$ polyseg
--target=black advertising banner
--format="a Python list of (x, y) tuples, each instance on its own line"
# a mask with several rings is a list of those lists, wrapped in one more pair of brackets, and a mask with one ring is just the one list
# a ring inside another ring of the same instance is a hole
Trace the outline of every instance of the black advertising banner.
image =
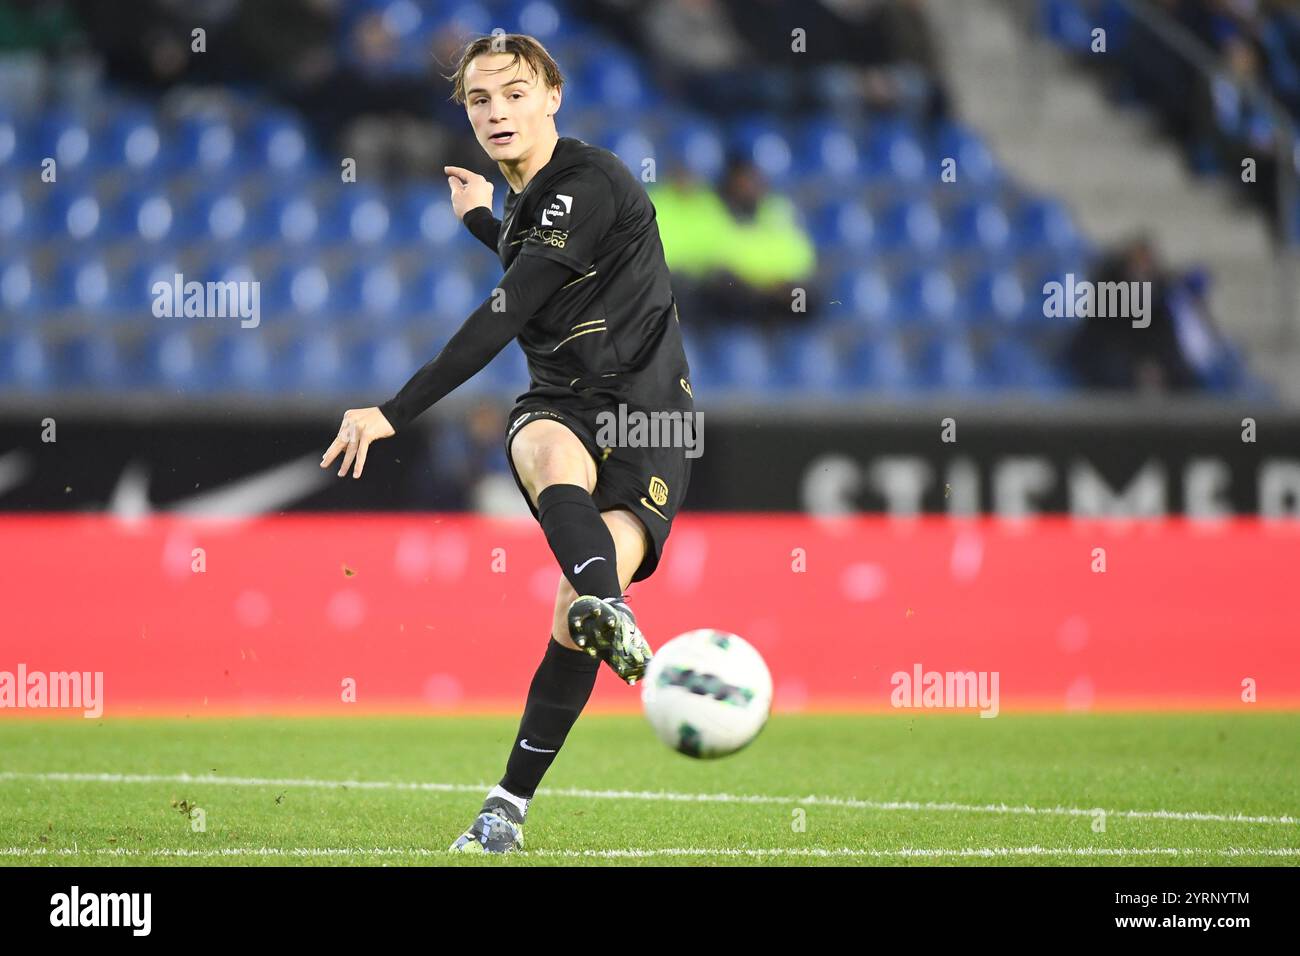
[[(686, 508), (699, 511), (787, 511), (832, 514), (859, 512), (1027, 515), (1038, 513), (1132, 516), (1300, 515), (1300, 415), (1228, 405), (1154, 406), (1122, 402), (1002, 409), (975, 406), (877, 407), (831, 410), (702, 408), (688, 447), (694, 464)], [(152, 510), (202, 514), (353, 510), (470, 510), (527, 514), (503, 457), (507, 404), (482, 402), (436, 410), (403, 434), (372, 446), (362, 478), (340, 477), (319, 467), (320, 457), (333, 439), (341, 409), (280, 419), (229, 412), (197, 418), (159, 408), (148, 415), (10, 413), (0, 421), (0, 509), (11, 512), (83, 510), (141, 514)], [(677, 440), (683, 430), (651, 428), (639, 440)], [(610, 432), (620, 441), (637, 437), (621, 425)]]

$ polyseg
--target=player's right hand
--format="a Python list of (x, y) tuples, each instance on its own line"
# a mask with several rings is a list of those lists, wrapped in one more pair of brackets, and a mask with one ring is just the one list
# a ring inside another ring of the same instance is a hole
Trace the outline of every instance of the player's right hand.
[(443, 169), (447, 173), (453, 208), (458, 218), (463, 218), (468, 211), (479, 206), (484, 206), (491, 210), (492, 206), (493, 184), (484, 177), (465, 168), (447, 165)]
[(394, 436), (395, 430), (377, 406), (363, 409), (349, 409), (345, 414), (337, 437), (321, 458), (320, 468), (329, 468), (340, 452), (345, 452), (344, 460), (338, 474), (342, 478), (355, 459), (356, 465), (352, 478), (359, 479), (363, 470), (369, 446), (373, 441)]

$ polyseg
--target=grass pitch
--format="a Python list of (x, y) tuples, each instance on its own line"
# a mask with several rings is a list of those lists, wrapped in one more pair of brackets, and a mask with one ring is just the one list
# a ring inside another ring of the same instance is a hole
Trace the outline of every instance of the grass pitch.
[(971, 715), (777, 715), (750, 748), (720, 761), (698, 761), (667, 750), (639, 716), (586, 714), (575, 727), (529, 811), (523, 853), (502, 857), (464, 857), (443, 852), (472, 820), (488, 787), (500, 778), (518, 717), (403, 717), (232, 719), (25, 719), (0, 722), (0, 864), (7, 865), (672, 865), (1298, 865), (1300, 856), (1300, 712), (1050, 715), (1005, 713), (992, 721)]

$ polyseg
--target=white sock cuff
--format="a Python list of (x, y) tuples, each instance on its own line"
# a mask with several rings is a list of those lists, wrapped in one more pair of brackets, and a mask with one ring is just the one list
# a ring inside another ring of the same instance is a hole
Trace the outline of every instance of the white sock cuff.
[(521, 816), (526, 816), (529, 802), (527, 799), (514, 795), (499, 785), (495, 785), (488, 793), (488, 798), (497, 797), (506, 800), (515, 806), (520, 812)]

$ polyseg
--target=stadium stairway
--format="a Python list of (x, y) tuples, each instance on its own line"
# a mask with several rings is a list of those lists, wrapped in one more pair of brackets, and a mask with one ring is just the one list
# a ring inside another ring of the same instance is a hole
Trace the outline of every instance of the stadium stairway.
[[(1139, 110), (1116, 110), (1093, 79), (1072, 67), (1067, 57), (1045, 42), (1027, 43), (1016, 6), (1004, 0), (965, 0), (933, 7), (932, 22), (939, 33), (959, 116), (982, 132), (1006, 169), (1027, 186), (1056, 194), (1068, 203), (1088, 238), (1102, 247), (1144, 230), (1152, 235), (1167, 262), (1174, 267), (1205, 265), (1212, 273), (1211, 305), (1222, 330), (1247, 352), (1253, 372), (1278, 386), (1285, 400), (1300, 404), (1300, 312), (1292, 315), (1289, 329), (1277, 320), (1279, 300), (1288, 297), (1279, 287), (1278, 269), (1264, 219), (1234, 196), (1229, 184), (1217, 179), (1194, 177), (1181, 160), (1176, 145), (1158, 137), (1153, 124)], [(1300, 263), (1293, 263), (1292, 276), (1300, 272)]]

